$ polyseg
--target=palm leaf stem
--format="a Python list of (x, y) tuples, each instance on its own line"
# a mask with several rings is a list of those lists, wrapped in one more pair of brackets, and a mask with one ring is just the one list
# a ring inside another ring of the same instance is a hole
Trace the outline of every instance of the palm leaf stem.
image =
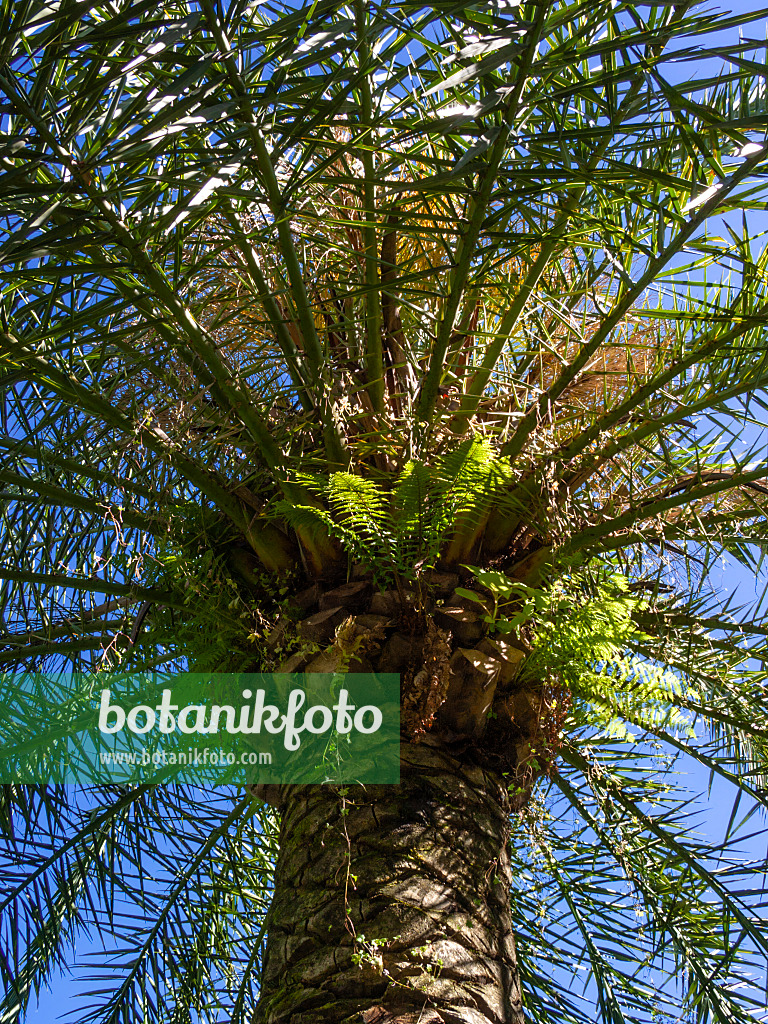
[(4, 913), (14, 901), (24, 894), (25, 890), (37, 882), (53, 867), (69, 853), (85, 842), (88, 838), (101, 834), (108, 823), (123, 813), (126, 809), (154, 788), (147, 784), (139, 784), (116, 798), (94, 815), (89, 817), (87, 823), (61, 842), (48, 857), (38, 862), (19, 884), (10, 890), (0, 904), (0, 913)]
[[(759, 469), (744, 474), (703, 474), (706, 478), (715, 477), (710, 483), (684, 490), (680, 493), (658, 500), (650, 499), (646, 502), (631, 508), (621, 515), (585, 529), (571, 537), (566, 545), (568, 551), (576, 551), (591, 544), (603, 537), (626, 530), (636, 523), (648, 520), (672, 509), (689, 504), (731, 489), (735, 486), (748, 486), (758, 480), (764, 480), (766, 473), (766, 466), (762, 465)], [(750, 516), (758, 515), (757, 510), (750, 510)], [(764, 488), (760, 488), (761, 492), (768, 493)]]
[[(647, 384), (640, 387), (629, 398), (581, 432), (573, 442), (557, 452), (558, 465), (565, 467), (587, 446), (612, 428), (629, 418), (633, 411), (655, 395), (667, 384), (696, 364), (701, 363), (725, 345), (745, 334), (748, 330), (760, 327), (768, 313), (768, 302), (752, 315), (748, 324), (742, 323), (724, 335), (713, 333), (708, 341), (698, 346), (684, 358), (678, 360)], [(669, 414), (648, 418), (638, 427), (609, 441), (604, 447), (590, 454), (585, 462), (563, 476), (562, 499), (582, 485), (612, 458), (638, 444), (648, 437), (661, 432), (663, 428), (722, 404), (730, 399), (755, 390), (766, 379), (766, 374), (761, 372), (730, 387), (711, 391), (705, 398), (679, 405)], [(510, 505), (523, 507), (530, 499), (530, 477), (524, 477), (508, 494), (507, 499)], [(519, 518), (508, 521), (504, 535), (509, 537), (520, 522)]]
[(743, 774), (727, 770), (717, 758), (710, 756), (703, 750), (685, 743), (667, 731), (651, 724), (638, 722), (639, 726), (673, 748), (686, 755), (692, 757), (709, 770), (712, 774), (737, 787), (757, 803), (768, 808), (768, 792), (760, 787), (752, 786), (745, 778)]
[(360, 73), (358, 85), (361, 137), (358, 141), (363, 169), (363, 227), (365, 300), (365, 363), (367, 374), (367, 388), (374, 411), (380, 415), (384, 410), (384, 370), (382, 336), (383, 324), (378, 258), (376, 192), (373, 115), (369, 72), (371, 53), (364, 0), (355, 0), (354, 5), (358, 57)]
[(0, 643), (20, 648), (40, 642), (44, 640), (48, 641), (68, 636), (83, 635), (113, 628), (119, 628), (125, 624), (125, 617), (118, 619), (107, 619), (100, 617), (93, 617), (89, 619), (84, 618), (79, 621), (51, 630), (42, 629), (15, 633), (0, 633)]
[(613, 986), (605, 975), (608, 974), (605, 958), (597, 946), (588, 922), (584, 917), (573, 895), (571, 887), (566, 880), (556, 859), (547, 852), (545, 854), (551, 874), (557, 883), (559, 891), (569, 910), (577, 926), (586, 951), (589, 955), (591, 972), (597, 989), (598, 1006), (603, 1020), (616, 1024), (624, 1024), (625, 1017)]
[(172, 593), (129, 584), (121, 584), (101, 579), (66, 575), (61, 573), (43, 573), (19, 569), (5, 565), (0, 565), (0, 579), (31, 584), (38, 584), (113, 595), (119, 597), (128, 597), (134, 600), (151, 600), (156, 603), (180, 607)]
[[(613, 136), (607, 131), (584, 168), (585, 183), (578, 189), (572, 190), (568, 200), (562, 201), (554, 222), (508, 311), (502, 318), (494, 339), (468, 384), (460, 409), (456, 413), (451, 429), (463, 434), (483, 395), (488, 382), (529, 298), (538, 284), (570, 222), (580, 208), (581, 201), (588, 188), (588, 176), (595, 171), (610, 146)], [(619, 123), (637, 101), (636, 88), (645, 80), (645, 68), (634, 74), (627, 85), (627, 91), (614, 116), (615, 123)], [(671, 23), (666, 34), (652, 47), (647, 47), (646, 60), (661, 53), (672, 34)], [(671, 5), (671, 20), (680, 19), (693, 4), (693, 0), (684, 0), (684, 2)], [(509, 453), (516, 454), (522, 449), (510, 447), (514, 437), (510, 441)], [(515, 435), (524, 427), (524, 419), (518, 426)]]
[(192, 356), (163, 321), (155, 321), (158, 331), (163, 333), (205, 385), (239, 417), (259, 449), (266, 463), (280, 478), (283, 457), (264, 421), (258, 413), (249, 396), (234, 380), (219, 356), (215, 342), (201, 326), (167, 279), (136, 239), (103, 193), (80, 176), (76, 159), (56, 138), (43, 118), (34, 111), (8, 78), (0, 72), (0, 84), (6, 88), (70, 174), (83, 193), (109, 224), (114, 238), (130, 255), (133, 265), (141, 271), (151, 291), (152, 301), (118, 278), (113, 281), (116, 287), (139, 308), (156, 301), (162, 303), (192, 350)]
[(638, 623), (657, 624), (663, 627), (667, 622), (671, 626), (701, 626), (705, 628), (727, 631), (736, 631), (748, 634), (768, 635), (768, 626), (760, 622), (753, 621), (744, 623), (730, 622), (720, 618), (691, 616), (674, 612), (658, 611), (660, 612), (643, 611), (634, 613), (633, 617)]
[[(97, 483), (106, 485), (126, 493), (133, 494), (145, 500), (155, 502), (158, 495), (149, 489), (126, 478), (75, 460), (67, 458), (49, 449), (39, 448), (34, 445), (25, 443), (14, 438), (0, 436), (0, 450), (4, 450), (7, 457), (13, 456), (18, 458), (33, 459), (40, 465), (52, 468), (77, 477), (92, 480)], [(0, 474), (6, 472), (0, 469)]]
[(250, 96), (232, 55), (232, 49), (211, 0), (201, 0), (201, 7), (210, 31), (217, 43), (220, 59), (238, 103), (240, 115), (248, 133), (254, 155), (265, 186), (268, 204), (275, 221), (281, 253), (288, 275), (302, 333), (305, 354), (313, 375), (319, 398), (318, 404), (323, 418), (326, 453), (332, 465), (343, 467), (348, 464), (348, 457), (340, 433), (332, 418), (323, 368), (323, 351), (316, 329), (312, 310), (291, 231), (290, 221), (270, 154), (258, 125)]
[(612, 309), (587, 344), (583, 345), (573, 360), (565, 366), (553, 382), (532, 404), (520, 421), (512, 437), (502, 448), (502, 455), (512, 459), (520, 452), (551, 406), (574, 381), (595, 353), (608, 339), (611, 333), (619, 324), (646, 290), (657, 278), (673, 257), (677, 255), (699, 227), (722, 203), (723, 199), (745, 178), (764, 157), (763, 151), (747, 159), (699, 209), (658, 257), (650, 260), (643, 274), (631, 287), (622, 286)]
[[(76, 640), (46, 643), (42, 642), (23, 645), (6, 646), (6, 649), (0, 652), (0, 665), (18, 666), (23, 659), (40, 659), (50, 657), (61, 657), (82, 654), (89, 651), (104, 651), (106, 644), (103, 637), (94, 637), (82, 636)], [(114, 646), (114, 642), (122, 636), (120, 647), (127, 645), (129, 640), (129, 635), (118, 627), (109, 646)]]
[[(654, 913), (655, 923), (671, 935), (677, 949), (683, 956), (688, 969), (696, 978), (711, 1000), (719, 1021), (724, 1023), (733, 1020), (732, 1007), (739, 1009), (730, 998), (724, 997), (723, 989), (715, 984), (712, 971), (706, 968), (690, 941), (663, 903), (658, 892), (628, 862), (610, 828), (605, 828), (579, 797), (577, 793), (562, 776), (558, 775), (553, 781), (575, 809), (591, 827), (600, 840), (611, 852), (623, 869), (627, 878), (642, 894), (644, 900)], [(649, 827), (653, 819), (644, 814), (629, 801), (625, 801), (631, 814)], [(662, 842), (667, 843), (678, 853), (679, 847), (669, 833), (657, 826), (656, 832)], [(739, 920), (742, 916), (740, 909), (728, 896), (727, 890), (720, 889), (725, 895), (725, 902)], [(551, 867), (556, 871), (556, 865), (551, 862)], [(562, 893), (567, 887), (561, 887)]]
[(119, 986), (114, 998), (115, 1005), (120, 1005), (124, 999), (129, 999), (131, 984), (138, 975), (143, 965), (144, 959), (148, 956), (154, 942), (170, 913), (176, 900), (183, 896), (189, 881), (206, 861), (214, 848), (227, 833), (232, 825), (248, 810), (253, 798), (248, 794), (235, 804), (231, 811), (211, 832), (207, 839), (199, 848), (179, 869), (175, 883), (166, 898), (163, 908), (156, 918), (135, 956), (131, 967)]
[[(677, 361), (650, 383), (637, 389), (637, 393), (583, 431), (576, 440), (562, 450), (560, 454), (563, 464), (570, 462), (587, 446), (628, 416), (639, 406), (659, 392), (664, 386), (698, 363), (702, 363), (719, 349), (742, 336), (748, 331), (761, 328), (768, 313), (768, 302), (748, 318), (750, 322), (741, 324), (725, 334), (712, 334), (709, 341), (699, 346), (687, 356)], [(732, 386), (709, 392), (703, 399), (677, 406), (672, 412), (656, 417), (650, 417), (634, 429), (609, 440), (605, 445), (590, 455), (590, 461), (607, 460), (667, 427), (718, 406), (731, 399), (758, 389), (768, 376), (768, 371), (759, 369)], [(578, 473), (584, 472), (584, 467), (579, 467)]]
[(62, 944), (62, 937), (67, 927), (77, 918), (77, 908), (81, 895), (85, 891), (90, 870), (98, 860), (108, 840), (106, 835), (94, 836), (93, 845), (91, 849), (80, 848), (78, 858), (69, 867), (67, 875), (59, 878), (56, 892), (48, 899), (49, 915), (42, 921), (37, 923), (37, 932), (26, 948), (22, 962), (18, 970), (12, 973), (6, 963), (4, 973), (9, 975), (6, 980), (7, 988), (0, 1010), (3, 1020), (12, 1021), (23, 1015), (35, 987), (39, 987), (50, 975), (53, 964)]
[[(559, 454), (564, 463), (572, 462), (578, 454), (617, 424), (626, 419), (637, 408), (658, 393), (666, 385), (698, 363), (703, 363), (718, 350), (752, 330), (762, 328), (768, 313), (768, 302), (748, 317), (741, 316), (739, 325), (724, 334), (713, 333), (686, 356), (676, 361), (646, 384), (641, 386), (627, 399), (582, 431), (575, 440), (561, 450)], [(671, 413), (647, 419), (635, 429), (610, 440), (604, 447), (594, 452), (591, 458), (608, 459), (664, 427), (720, 405), (730, 399), (757, 389), (768, 379), (768, 370), (758, 364), (747, 379), (743, 379), (728, 387), (711, 391), (705, 398), (679, 405)]]
[(294, 386), (303, 409), (310, 411), (314, 406), (307, 389), (311, 378), (303, 363), (303, 357), (293, 340), (282, 316), (274, 296), (264, 276), (252, 245), (249, 240), (236, 211), (231, 203), (226, 205), (224, 214), (233, 231), (233, 237), (246, 264), (249, 274), (259, 296), (287, 365)]
[(145, 514), (133, 509), (105, 500), (100, 500), (68, 491), (39, 479), (35, 479), (0, 469), (0, 483), (24, 489), (31, 493), (23, 493), (4, 491), (0, 495), (4, 500), (53, 506), (69, 509), (76, 509), (103, 516), (106, 523), (111, 510), (124, 525), (138, 528), (156, 537), (167, 536), (168, 522), (158, 515)]
[[(720, 899), (731, 911), (749, 937), (763, 954), (768, 954), (768, 937), (746, 914), (733, 894), (719, 881), (716, 871), (709, 871), (696, 857), (695, 850), (689, 848), (659, 824), (654, 817), (643, 812), (616, 781), (606, 774), (600, 780), (600, 784), (608, 791), (615, 802), (623, 807), (631, 817), (643, 824), (644, 829), (654, 835), (679, 858), (692, 874), (698, 876)], [(590, 780), (594, 777), (585, 758), (571, 743), (561, 749), (560, 757)], [(555, 782), (559, 787), (563, 780), (559, 776)]]
[[(112, 404), (95, 393), (93, 389), (83, 385), (73, 376), (58, 369), (48, 360), (28, 349), (14, 336), (0, 330), (0, 341), (5, 345), (6, 353), (22, 360), (25, 366), (36, 372), (34, 377), (44, 383), (62, 398), (74, 403), (130, 438), (136, 436), (136, 425)], [(205, 495), (240, 528), (243, 524), (244, 516), (242, 507), (213, 473), (204, 470), (192, 459), (176, 448), (171, 447), (162, 432), (149, 425), (140, 430), (141, 439), (145, 446), (166, 461)]]
[[(747, 722), (718, 708), (703, 704), (689, 698), (678, 696), (675, 700), (676, 705), (683, 709), (695, 713), (712, 722), (729, 726), (736, 731), (755, 739), (768, 740), (768, 728), (762, 727), (754, 722)], [(743, 654), (748, 655), (746, 648)]]
[(239, 106), (239, 116), (247, 130), (256, 162), (263, 179), (268, 203), (276, 225), (281, 254), (288, 274), (302, 332), (305, 352), (312, 371), (320, 378), (322, 371), (323, 352), (316, 328), (300, 264), (291, 233), (290, 220), (285, 209), (284, 201), (271, 157), (258, 124), (248, 88), (243, 81), (233, 56), (233, 50), (211, 0), (201, 0), (200, 5), (210, 32), (218, 47), (220, 63), (223, 67)]
[(425, 421), (431, 417), (437, 398), (447, 352), (456, 323), (457, 314), (464, 299), (466, 286), (476, 252), (476, 247), (495, 185), (498, 170), (506, 151), (507, 142), (515, 122), (515, 116), (539, 45), (549, 9), (552, 5), (549, 0), (539, 0), (535, 19), (529, 28), (525, 46), (518, 63), (514, 87), (505, 104), (502, 123), (487, 160), (478, 174), (478, 181), (471, 195), (455, 254), (447, 288), (447, 296), (430, 358), (428, 371), (422, 386), (417, 412), (418, 420)]
[(135, 599), (127, 597), (108, 600), (97, 606), (81, 613), (78, 618), (68, 618), (49, 624), (38, 631), (31, 631), (17, 634), (7, 633), (4, 639), (25, 638), (32, 640), (40, 639), (44, 628), (47, 639), (55, 638), (66, 634), (68, 630), (76, 630), (100, 619), (119, 608), (125, 608), (132, 603), (135, 603)]

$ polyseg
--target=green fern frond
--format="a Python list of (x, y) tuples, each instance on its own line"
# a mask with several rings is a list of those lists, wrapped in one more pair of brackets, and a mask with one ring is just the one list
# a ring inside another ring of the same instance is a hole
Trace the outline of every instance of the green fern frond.
[(281, 500), (275, 504), (275, 509), (285, 520), (289, 526), (298, 531), (305, 530), (311, 534), (326, 531), (343, 543), (353, 540), (353, 536), (324, 509), (316, 506), (294, 504), (286, 500)]
[(371, 539), (379, 535), (382, 530), (386, 532), (388, 524), (388, 497), (385, 491), (374, 481), (345, 472), (336, 472), (331, 475), (324, 492), (337, 519), (345, 528), (361, 537), (366, 536)]
[(589, 705), (588, 720), (608, 737), (625, 740), (635, 738), (630, 726), (636, 726), (646, 732), (662, 730), (681, 733), (687, 738), (695, 738), (691, 715), (676, 704), (680, 697), (691, 692), (674, 672), (663, 666), (652, 664), (635, 655), (617, 654), (598, 671), (582, 673), (575, 688), (576, 693)]
[(457, 530), (457, 523), (469, 529), (480, 522), (511, 477), (510, 466), (486, 439), (468, 438), (431, 464), (412, 459), (406, 464), (391, 493), (374, 481), (343, 470), (326, 476), (304, 473), (297, 475), (297, 481), (324, 501), (326, 508), (292, 504), (286, 500), (277, 501), (275, 508), (294, 529), (325, 530), (340, 542), (349, 555), (372, 569), (379, 579), (384, 579), (394, 571), (405, 578), (412, 578), (415, 570), (434, 566), (446, 541)]

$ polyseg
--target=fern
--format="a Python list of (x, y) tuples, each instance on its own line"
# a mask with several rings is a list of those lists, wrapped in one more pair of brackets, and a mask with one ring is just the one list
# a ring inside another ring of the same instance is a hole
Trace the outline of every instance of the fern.
[(512, 471), (507, 461), (498, 454), (486, 439), (470, 438), (442, 458), (437, 469), (436, 506), (435, 510), (436, 524), (441, 536), (456, 527), (456, 519), (460, 518), (473, 527), (479, 524), (502, 489), (512, 479)]
[(507, 578), (503, 573), (474, 569), (477, 581), (493, 593), (494, 607), (485, 620), (499, 632), (511, 632), (525, 626), (533, 647), (522, 671), (521, 682), (553, 682), (570, 690), (579, 700), (572, 724), (587, 722), (598, 727), (605, 735), (622, 740), (632, 739), (630, 724), (648, 730), (676, 730), (693, 737), (691, 719), (678, 705), (680, 698), (695, 696), (668, 667), (656, 664), (628, 650), (648, 638), (634, 620), (634, 614), (645, 606), (642, 600), (629, 594), (627, 580), (619, 574), (603, 574), (602, 578), (585, 580), (575, 573), (545, 589), (533, 588)]
[(322, 500), (323, 505), (296, 505), (284, 500), (276, 503), (276, 510), (295, 529), (326, 531), (339, 541), (350, 557), (372, 569), (378, 581), (383, 583), (394, 573), (405, 579), (412, 579), (417, 571), (434, 566), (447, 539), (459, 526), (469, 530), (481, 521), (512, 474), (508, 465), (485, 440), (476, 438), (464, 441), (431, 465), (417, 461), (407, 463), (390, 494), (373, 481), (342, 470), (325, 477), (313, 474), (300, 474), (299, 481)]
[(336, 520), (347, 532), (350, 537), (354, 537), (362, 550), (371, 553), (377, 550), (388, 552), (392, 543), (391, 522), (388, 507), (388, 495), (373, 481), (345, 472), (337, 472), (331, 475), (324, 492)]
[(397, 562), (402, 566), (432, 563), (436, 560), (439, 547), (439, 536), (432, 527), (431, 496), (435, 483), (434, 474), (426, 464), (415, 460), (407, 463), (398, 480), (392, 495), (392, 513), (395, 524)]
[(470, 531), (480, 524), (512, 476), (507, 460), (502, 459), (486, 439), (469, 438), (440, 458), (433, 467), (414, 461), (406, 466), (393, 495), (400, 560), (406, 564), (418, 564), (426, 567), (434, 565), (447, 538), (455, 532)]
[(325, 531), (337, 540), (353, 560), (371, 567), (379, 580), (394, 568), (393, 553), (394, 539), (388, 494), (371, 480), (340, 471), (326, 478), (315, 475), (302, 474), (299, 481), (323, 499), (328, 507), (309, 505), (297, 505), (285, 500), (276, 503), (276, 510), (297, 531)]

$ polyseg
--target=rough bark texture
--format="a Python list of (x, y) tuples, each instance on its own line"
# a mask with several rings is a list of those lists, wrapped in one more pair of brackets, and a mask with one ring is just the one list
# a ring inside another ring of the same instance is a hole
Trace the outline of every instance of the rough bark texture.
[[(424, 573), (417, 589), (376, 591), (366, 571), (329, 591), (317, 583), (296, 597), (292, 618), (298, 638), (312, 642), (280, 665), (280, 672), (388, 672), (401, 676), (401, 785), (346, 788), (256, 785), (256, 795), (282, 809), (283, 824), (263, 972), (262, 993), (254, 1024), (521, 1024), (523, 1018), (509, 903), (510, 884), (507, 839), (509, 815), (526, 804), (539, 772), (545, 770), (559, 726), (543, 687), (519, 673), (528, 648), (507, 638), (490, 639), (481, 605), (460, 591), (458, 573)], [(281, 646), (278, 628), (273, 646)]]
[(403, 744), (401, 785), (336, 790), (330, 787), (271, 787), (267, 797), (282, 807), (281, 842), (264, 964), (262, 994), (256, 1017), (257, 1024), (389, 1024), (521, 1024), (523, 1017), (509, 907), (510, 872), (507, 848), (509, 806), (506, 787), (487, 770), (455, 760), (435, 738), (418, 744)]

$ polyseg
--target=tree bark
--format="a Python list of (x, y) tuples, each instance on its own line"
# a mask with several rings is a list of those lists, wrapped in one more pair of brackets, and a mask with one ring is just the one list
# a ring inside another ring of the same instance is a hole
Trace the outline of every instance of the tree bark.
[(509, 808), (507, 790), (500, 780), (481, 768), (459, 762), (429, 736), (420, 744), (403, 744), (401, 785), (364, 787), (294, 786), (268, 788), (282, 811), (281, 840), (256, 1024), (496, 1024), (522, 1024), (523, 1017), (509, 902), (510, 867), (507, 847)]

